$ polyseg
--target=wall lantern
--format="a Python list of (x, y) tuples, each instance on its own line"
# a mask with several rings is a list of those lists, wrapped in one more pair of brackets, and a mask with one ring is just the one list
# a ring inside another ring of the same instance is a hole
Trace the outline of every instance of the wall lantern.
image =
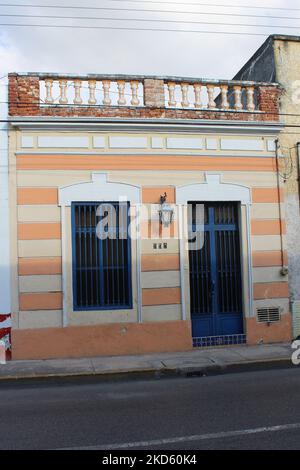
[(170, 205), (166, 202), (167, 198), (167, 194), (165, 191), (164, 195), (160, 196), (160, 203), (159, 218), (160, 222), (164, 227), (168, 227), (172, 222), (174, 212)]

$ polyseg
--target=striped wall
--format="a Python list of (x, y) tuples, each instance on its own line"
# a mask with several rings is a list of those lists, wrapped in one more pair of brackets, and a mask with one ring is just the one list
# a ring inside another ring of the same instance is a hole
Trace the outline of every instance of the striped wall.
[[(179, 245), (177, 240), (172, 241), (168, 240), (168, 252), (163, 251), (161, 254), (159, 250), (153, 251), (152, 246), (155, 240), (143, 240), (142, 245), (141, 265), (142, 303), (143, 318), (147, 321), (154, 321), (177, 320), (181, 319), (181, 307), (179, 257)], [(167, 193), (169, 204), (175, 203), (175, 186), (166, 186), (152, 187), (144, 186), (142, 189), (142, 203), (146, 205), (154, 204), (158, 204), (160, 199), (160, 195)], [(152, 223), (148, 234), (153, 234), (158, 227), (161, 236), (160, 228), (158, 221), (154, 224)], [(174, 221), (170, 230), (170, 235), (174, 234)]]
[[(179, 156), (161, 155), (108, 155), (110, 156), (102, 155), (100, 159), (98, 155), (40, 155), (23, 155), (21, 154), (17, 156), (17, 169), (20, 170), (83, 170), (97, 171), (102, 170), (186, 170), (188, 165), (189, 170), (200, 171), (254, 171), (274, 171), (276, 167), (276, 162), (274, 157), (264, 158), (250, 157), (246, 158), (214, 157), (201, 157), (190, 155)], [(187, 156), (189, 162), (187, 166)]]
[[(222, 172), (222, 181), (247, 185), (252, 189), (251, 225), (254, 307), (280, 305), (284, 313), (288, 313), (288, 292), (287, 279), (280, 274), (282, 256), (286, 263), (285, 241), (284, 196), (282, 188), (278, 193), (274, 158), (201, 157), (188, 155), (184, 156), (114, 155), (60, 155), (18, 154), (16, 158), (17, 168), (17, 216), (18, 258), (19, 328), (44, 328), (62, 325), (61, 232), (60, 209), (58, 205), (58, 188), (70, 184), (89, 181), (91, 172), (102, 170), (108, 171), (110, 180), (142, 185), (142, 203), (147, 204), (158, 203), (160, 195), (167, 191), (169, 203), (175, 202), (175, 186), (204, 181), (204, 171)], [(167, 251), (153, 250), (154, 240), (141, 240), (141, 263), (142, 313), (144, 322), (180, 320), (181, 312), (179, 245), (178, 240), (169, 240)], [(283, 255), (282, 250), (281, 231), (283, 235)], [(117, 319), (114, 313), (111, 318)], [(174, 223), (174, 231), (178, 230)], [(142, 230), (147, 230), (146, 224)]]
[(17, 187), (17, 216), (18, 252), (19, 258), (18, 263), (19, 285), (19, 328), (54, 327), (62, 326), (62, 297), (61, 234), (60, 211), (58, 204), (58, 187), (48, 187)]

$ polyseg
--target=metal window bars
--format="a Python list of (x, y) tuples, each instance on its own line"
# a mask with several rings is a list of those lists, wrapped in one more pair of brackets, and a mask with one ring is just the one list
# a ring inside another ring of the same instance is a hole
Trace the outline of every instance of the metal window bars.
[(73, 293), (74, 310), (83, 310), (125, 309), (132, 307), (131, 276), (131, 240), (128, 233), (129, 221), (129, 203), (107, 202), (73, 202), (72, 207)]

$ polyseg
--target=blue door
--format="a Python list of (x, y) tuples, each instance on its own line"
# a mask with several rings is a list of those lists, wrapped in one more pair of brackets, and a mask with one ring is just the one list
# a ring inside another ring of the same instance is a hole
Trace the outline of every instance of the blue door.
[(189, 263), (190, 285), (190, 296), (192, 331), (194, 346), (204, 346), (226, 344), (232, 344), (244, 342), (243, 327), (242, 298), (241, 265), (239, 231), (239, 205), (233, 202), (219, 203), (204, 203), (203, 223), (197, 219), (198, 209), (203, 203), (197, 202), (189, 202)]

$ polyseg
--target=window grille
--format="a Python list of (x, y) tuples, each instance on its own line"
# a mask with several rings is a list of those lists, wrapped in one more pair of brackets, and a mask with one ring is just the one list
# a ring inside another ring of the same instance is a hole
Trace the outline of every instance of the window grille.
[(131, 268), (131, 240), (129, 234), (129, 202), (107, 202), (73, 202), (72, 207), (72, 242), (73, 264), (73, 301), (75, 310), (89, 310), (124, 309), (132, 307)]

